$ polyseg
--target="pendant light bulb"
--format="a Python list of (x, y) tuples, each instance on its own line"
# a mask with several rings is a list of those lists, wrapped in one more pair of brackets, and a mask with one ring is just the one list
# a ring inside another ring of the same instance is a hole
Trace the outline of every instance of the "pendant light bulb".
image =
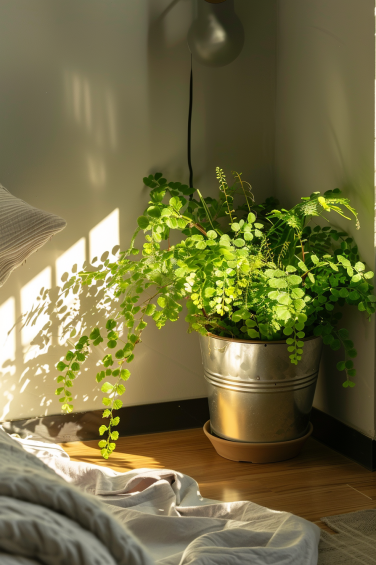
[(193, 57), (202, 64), (208, 66), (219, 67), (227, 65), (236, 59), (242, 50), (244, 43), (244, 29), (234, 9), (234, 0), (198, 0), (198, 14), (196, 19), (194, 20), (188, 33), (188, 44)]

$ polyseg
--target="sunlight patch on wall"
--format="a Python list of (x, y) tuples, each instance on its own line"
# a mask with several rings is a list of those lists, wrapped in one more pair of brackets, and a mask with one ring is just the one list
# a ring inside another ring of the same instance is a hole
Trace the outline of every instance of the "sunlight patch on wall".
[[(64, 283), (71, 274), (73, 267), (76, 271), (81, 269), (86, 258), (86, 240), (84, 237), (79, 240), (60, 256), (56, 261), (56, 284), (59, 286), (63, 286)], [(66, 273), (68, 277), (65, 276)]]
[(89, 254), (90, 262), (95, 257), (101, 258), (102, 254), (107, 251), (111, 254), (111, 250), (116, 246), (120, 244), (119, 225), (119, 209), (117, 208), (99, 223), (90, 231), (89, 235), (90, 255)]
[(14, 327), (16, 317), (15, 308), (15, 297), (11, 297), (0, 306), (0, 373), (14, 375), (15, 373), (15, 366), (14, 362), (16, 357), (16, 334), (14, 330), (8, 336), (8, 332)]
[(100, 157), (95, 157), (91, 155), (87, 155), (87, 162), (89, 179), (93, 186), (98, 187), (102, 187), (105, 183), (107, 178), (105, 165), (103, 161)]
[(108, 150), (116, 151), (118, 143), (117, 120), (117, 112), (115, 98), (111, 89), (102, 80), (92, 79), (73, 70), (64, 70), (64, 77), (65, 95), (67, 114), (87, 140), (86, 145), (89, 150), (83, 157), (86, 163), (88, 178), (94, 188), (101, 188), (106, 184), (107, 176), (106, 161), (105, 157)]
[[(56, 284), (62, 288), (65, 282), (71, 278), (76, 273), (81, 270), (86, 258), (86, 238), (83, 237), (79, 240), (60, 256), (56, 261)], [(64, 297), (64, 305), (69, 309), (77, 299), (76, 295), (71, 292), (69, 292), (68, 296)], [(58, 332), (58, 340), (60, 345), (65, 345), (67, 336), (63, 334), (63, 328), (60, 324)], [(80, 323), (72, 325), (78, 333), (80, 329)]]
[(110, 91), (106, 91), (105, 100), (107, 115), (108, 130), (110, 142), (113, 149), (116, 149), (117, 145), (117, 139), (116, 116), (116, 112), (114, 99)]
[[(21, 312), (29, 312), (38, 306), (37, 298), (40, 294), (42, 289), (47, 289), (51, 288), (52, 278), (52, 272), (51, 267), (47, 267), (42, 271), (21, 289)], [(23, 348), (24, 360), (25, 363), (34, 358), (47, 351), (48, 346), (42, 348), (42, 344), (32, 344), (32, 342), (37, 335), (49, 321), (49, 314), (42, 314), (38, 316), (34, 325), (29, 324), (22, 328), (21, 333), (21, 340)]]
[(20, 390), (20, 393), (23, 393), (26, 388), (30, 382), (30, 379), (27, 378), (23, 384)]

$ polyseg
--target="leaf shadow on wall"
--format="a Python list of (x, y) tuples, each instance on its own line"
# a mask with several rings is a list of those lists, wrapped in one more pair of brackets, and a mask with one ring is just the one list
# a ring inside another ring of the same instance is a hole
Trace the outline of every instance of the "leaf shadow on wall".
[[(12, 387), (14, 367), (23, 367), (20, 379), (22, 385), (20, 391), (9, 397), (8, 405), (13, 402), (20, 402), (20, 395), (27, 389), (28, 394), (34, 394), (40, 398), (42, 392), (44, 401), (41, 405), (49, 406), (55, 397), (56, 379), (58, 373), (55, 367), (58, 361), (64, 358), (68, 350), (72, 348), (77, 340), (76, 335), (82, 336), (88, 333), (95, 327), (104, 328), (108, 318), (114, 318), (118, 311), (119, 299), (111, 295), (106, 288), (104, 281), (97, 281), (89, 286), (82, 286), (77, 281), (78, 265), (74, 264), (70, 272), (65, 272), (62, 276), (61, 285), (48, 289), (42, 287), (31, 309), (20, 317), (8, 333), (28, 331), (40, 327), (27, 346), (15, 348), (15, 358), (6, 359), (0, 367), (0, 376), (3, 388), (8, 386)], [(80, 391), (75, 393), (75, 382), (72, 389), (73, 405), (82, 392), (83, 382), (85, 380), (85, 394), (95, 400), (101, 394), (99, 385), (95, 382), (96, 366), (104, 355), (104, 348), (101, 343), (98, 347), (94, 348), (87, 363), (83, 365), (81, 373), (76, 379), (81, 381)], [(43, 424), (43, 417), (36, 413), (36, 418), (28, 423), (27, 429), (33, 433), (38, 425)], [(56, 437), (65, 423), (57, 423), (48, 429), (51, 437)], [(99, 265), (94, 266), (85, 262), (83, 268), (97, 270)], [(110, 256), (108, 251), (101, 256), (102, 263)], [(119, 246), (112, 248), (112, 256), (118, 252)], [(0, 420), (5, 420), (4, 415)]]

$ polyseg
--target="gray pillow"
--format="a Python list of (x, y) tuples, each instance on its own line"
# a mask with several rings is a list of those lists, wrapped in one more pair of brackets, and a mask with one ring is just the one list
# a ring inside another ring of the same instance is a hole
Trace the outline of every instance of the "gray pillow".
[(54, 235), (66, 227), (66, 221), (55, 215), (36, 208), (15, 197), (6, 189), (0, 184), (0, 287), (3, 285), (13, 270), (19, 266), (34, 252), (40, 248)]

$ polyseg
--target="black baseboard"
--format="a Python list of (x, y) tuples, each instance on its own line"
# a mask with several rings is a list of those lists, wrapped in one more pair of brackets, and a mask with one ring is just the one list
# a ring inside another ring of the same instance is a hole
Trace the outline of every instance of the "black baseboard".
[(347, 457), (371, 471), (376, 471), (376, 441), (325, 413), (313, 407), (311, 417), (311, 421), (313, 425), (313, 437), (334, 450)]
[[(120, 417), (120, 423), (117, 429), (122, 437), (202, 427), (209, 418), (208, 398), (200, 398), (187, 400), (127, 407), (120, 409), (117, 413)], [(59, 415), (5, 422), (1, 424), (8, 433), (17, 433), (22, 437), (30, 437), (37, 440), (59, 443), (78, 441), (86, 441), (99, 439), (98, 429), (103, 422), (101, 409), (95, 411), (63, 415)], [(313, 437), (324, 444), (361, 465), (371, 471), (376, 470), (376, 441), (330, 416), (313, 407), (311, 418), (313, 426)]]
[[(117, 429), (121, 437), (128, 436), (179, 430), (202, 427), (209, 418), (208, 398), (200, 398), (187, 400), (137, 406), (123, 407), (115, 414), (120, 416), (120, 423)], [(23, 438), (30, 436), (32, 439), (54, 443), (60, 443), (78, 441), (86, 441), (100, 439), (98, 429), (103, 423), (102, 414), (103, 410), (63, 415), (58, 415), (5, 422), (1, 424), (8, 433), (17, 433)]]

